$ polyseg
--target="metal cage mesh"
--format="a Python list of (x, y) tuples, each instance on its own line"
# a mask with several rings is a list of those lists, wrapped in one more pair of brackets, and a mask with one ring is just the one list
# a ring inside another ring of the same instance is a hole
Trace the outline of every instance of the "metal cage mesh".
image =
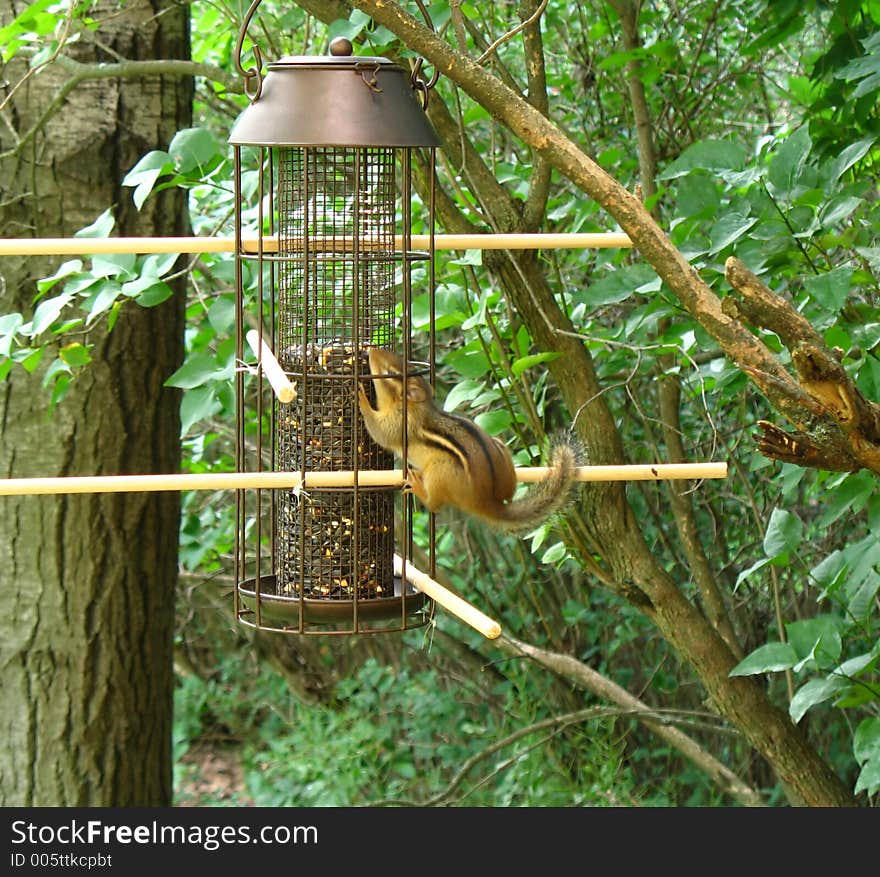
[(391, 148), (287, 147), (280, 149), (278, 175), (279, 252), (302, 257), (283, 261), (279, 279), (279, 346), (285, 354), (296, 346), (350, 343), (356, 339), (381, 347), (391, 343), (395, 302), (395, 150)]
[[(369, 373), (368, 348), (395, 346), (400, 289), (408, 286), (414, 254), (406, 252), (394, 230), (401, 214), (408, 221), (409, 159), (392, 147), (282, 147), (261, 148), (258, 221), (262, 230), (277, 233), (277, 252), (263, 239), (254, 258), (260, 319), (294, 391), (293, 401), (283, 404), (273, 398), (259, 375), (254, 393), (242, 379), (239, 393), (250, 398), (263, 425), (257, 451), (279, 472), (393, 469), (394, 459), (371, 440), (358, 410), (358, 386)], [(310, 614), (322, 623), (331, 618), (339, 632), (369, 632), (419, 626), (426, 623), (431, 603), (410, 588), (401, 596), (401, 581), (394, 576), (394, 488), (311, 487), (257, 492), (255, 507), (246, 500), (239, 516), (241, 541), (258, 542), (255, 561), (245, 562), (246, 545), (237, 550), (245, 567), (260, 573), (240, 582), (249, 598), (239, 618), (258, 627), (304, 633), (315, 632), (308, 623)], [(291, 617), (271, 622), (261, 609), (281, 604)], [(394, 627), (378, 604), (397, 605)], [(371, 618), (380, 619), (379, 624), (363, 624)], [(369, 379), (362, 384), (372, 393)]]

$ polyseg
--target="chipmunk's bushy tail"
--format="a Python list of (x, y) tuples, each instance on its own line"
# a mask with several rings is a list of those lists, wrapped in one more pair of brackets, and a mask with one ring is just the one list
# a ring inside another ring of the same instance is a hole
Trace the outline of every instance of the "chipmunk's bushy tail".
[(497, 528), (509, 532), (523, 532), (537, 527), (571, 500), (574, 481), (574, 471), (578, 464), (579, 448), (576, 442), (568, 435), (556, 438), (552, 443), (549, 463), (550, 471), (543, 480), (530, 485), (525, 495), (504, 504), (498, 520), (494, 522)]

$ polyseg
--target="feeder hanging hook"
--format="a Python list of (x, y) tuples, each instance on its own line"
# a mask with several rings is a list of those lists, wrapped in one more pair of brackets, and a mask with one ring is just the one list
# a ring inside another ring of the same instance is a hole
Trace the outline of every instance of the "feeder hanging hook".
[[(411, 75), (411, 82), (413, 89), (419, 93), (423, 110), (427, 110), (429, 95), (430, 90), (434, 87), (439, 79), (439, 71), (435, 69), (430, 79), (426, 80), (420, 75), (424, 64), (424, 58), (418, 58), (413, 65)], [(436, 33), (431, 17), (424, 3), (420, 0), (415, 0), (424, 18), (427, 25), (433, 33)]]
[(235, 62), (237, 70), (244, 76), (244, 92), (250, 99), (252, 103), (258, 100), (261, 94), (263, 80), (262, 71), (262, 54), (258, 45), (254, 43), (251, 49), (255, 63), (252, 67), (245, 69), (242, 64), (241, 59), (243, 45), (247, 30), (251, 20), (262, 0), (253, 0), (245, 16), (240, 30), (235, 53)]

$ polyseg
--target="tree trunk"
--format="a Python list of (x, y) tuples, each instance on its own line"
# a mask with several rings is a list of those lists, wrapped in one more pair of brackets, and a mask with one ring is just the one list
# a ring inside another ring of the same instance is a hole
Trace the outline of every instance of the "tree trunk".
[[(4, 715), (0, 746), (0, 802), (7, 806), (168, 806), (171, 802), (172, 649), (180, 495), (148, 493), (8, 498), (0, 499), (0, 646)], [(17, 367), (0, 387), (0, 473), (3, 477), (171, 472), (180, 464), (179, 395), (162, 384), (183, 359), (184, 281), (180, 281), (172, 298), (155, 308), (125, 307), (111, 334), (100, 324), (88, 335), (94, 361), (74, 382), (55, 413), (48, 414), (49, 391), (41, 389), (42, 368), (30, 377)], [(166, 148), (175, 131), (191, 123), (192, 83), (187, 79), (147, 77), (129, 81), (103, 79), (84, 83), (69, 94), (62, 109), (20, 154), (5, 157), (1, 164), (0, 235), (7, 237), (69, 236), (112, 205), (120, 235), (178, 235), (188, 233), (183, 195), (171, 190), (149, 200), (139, 215), (131, 204), (130, 192), (119, 185), (123, 175), (148, 149)], [(154, 58), (189, 58), (188, 6), (155, 0), (132, 0), (119, 9), (115, 3), (101, 2), (88, 11), (102, 22), (95, 45), (87, 35), (74, 50), (81, 61)], [(51, 67), (22, 86), (5, 112), (8, 124), (0, 127), (0, 152), (15, 146), (8, 128), (24, 133), (41, 116), (65, 75)], [(34, 279), (52, 272), (58, 260), (6, 258), (0, 262), (0, 312), (33, 312)], [(27, 4), (0, 0), (0, 23), (5, 24)], [(5, 70), (7, 82), (17, 82), (25, 70), (15, 61)]]
[[(773, 767), (794, 804), (833, 806), (855, 805), (855, 799), (790, 718), (772, 704), (755, 679), (728, 676), (736, 661), (730, 648), (651, 555), (620, 485), (583, 485), (581, 509), (587, 544), (599, 547), (612, 586), (652, 619), (666, 638), (694, 668), (720, 712), (740, 730)], [(745, 359), (763, 355), (723, 317), (718, 301), (663, 233), (640, 202), (590, 160), (575, 144), (523, 99), (473, 61), (457, 52), (394, 3), (354, 0), (352, 4), (373, 17), (454, 82), (612, 214), (642, 253), (704, 328), (743, 351)], [(581, 414), (575, 425), (592, 463), (622, 463), (620, 438), (596, 381), (589, 354), (558, 307), (532, 253), (484, 254), (484, 264), (498, 274), (511, 301), (540, 349), (564, 353), (548, 365), (570, 411)], [(500, 232), (520, 231), (519, 227), (495, 221)]]

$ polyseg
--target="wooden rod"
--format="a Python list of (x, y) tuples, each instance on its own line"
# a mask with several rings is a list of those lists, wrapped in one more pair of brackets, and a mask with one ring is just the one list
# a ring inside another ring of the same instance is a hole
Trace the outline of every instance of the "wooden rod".
[[(724, 462), (706, 462), (704, 463), (669, 464), (599, 465), (578, 467), (575, 472), (575, 480), (583, 482), (633, 480), (689, 480), (723, 478), (727, 477), (728, 464)], [(551, 470), (546, 467), (521, 467), (516, 469), (518, 480), (524, 482), (536, 482), (546, 477)]]
[[(226, 473), (47, 477), (0, 479), (0, 495), (36, 495), (43, 494), (143, 492), (197, 490), (218, 490), (256, 488), (266, 489), (303, 488), (303, 480), (298, 472), (234, 472)], [(354, 479), (352, 471), (307, 472), (304, 487), (353, 486)], [(403, 470), (371, 470), (358, 473), (358, 485), (363, 486), (400, 486), (403, 482)]]
[[(242, 472), (222, 473), (43, 477), (0, 479), (0, 496), (88, 493), (149, 492), (166, 491), (246, 489), (260, 488), (265, 489), (335, 487), (347, 487), (355, 485), (355, 473), (350, 470), (316, 471), (306, 473), (304, 483), (299, 472)], [(686, 480), (724, 478), (727, 474), (727, 463), (709, 463), (599, 466), (578, 467), (574, 476), (577, 481), (653, 480)], [(403, 470), (362, 470), (357, 473), (357, 484), (363, 487), (400, 487), (404, 480)], [(545, 476), (549, 470), (545, 467), (518, 467), (515, 472), (519, 481), (534, 482)]]
[[(235, 252), (234, 238), (229, 237), (191, 237), (36, 238), (16, 238), (0, 239), (0, 256), (81, 255), (134, 253), (138, 254), (171, 253), (189, 254)], [(447, 234), (434, 235), (435, 250), (553, 249), (629, 248), (633, 244), (625, 233), (608, 232), (604, 233)], [(412, 249), (423, 250), (429, 248), (429, 235), (411, 235)], [(250, 237), (242, 240), (243, 251), (253, 254), (258, 252), (258, 238)], [(263, 240), (262, 252), (269, 254), (278, 252), (277, 239), (268, 237)], [(346, 241), (334, 242), (334, 248), (348, 250)], [(402, 236), (396, 236), (394, 245), (400, 250), (403, 245)], [(369, 249), (369, 241), (359, 242), (362, 249)]]
[(296, 396), (295, 388), (289, 380), (277, 359), (265, 340), (261, 339), (257, 330), (251, 330), (246, 334), (246, 339), (258, 360), (278, 400), (284, 404), (292, 402)]
[[(430, 577), (407, 561), (406, 566), (406, 579), (417, 589), (431, 598), (461, 620), (475, 629), (489, 639), (495, 639), (501, 635), (501, 625), (487, 616), (471, 604)], [(400, 576), (403, 569), (403, 559), (395, 553), (394, 558), (394, 574)]]

